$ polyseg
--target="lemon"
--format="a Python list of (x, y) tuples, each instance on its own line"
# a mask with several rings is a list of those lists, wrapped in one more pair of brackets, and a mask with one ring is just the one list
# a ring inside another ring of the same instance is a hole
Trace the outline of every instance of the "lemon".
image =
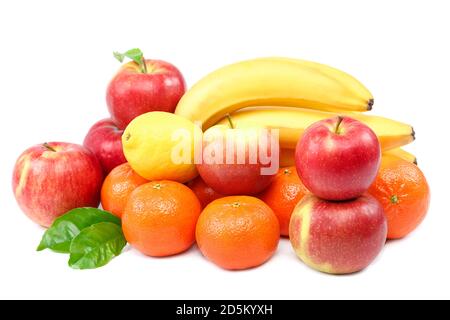
[(122, 137), (123, 148), (124, 154), (128, 162), (134, 171), (141, 176), (149, 180), (170, 180), (184, 183), (198, 176), (194, 160), (194, 147), (199, 138), (201, 140), (201, 129), (189, 120), (180, 116), (171, 113), (163, 112), (150, 112), (139, 116), (132, 121), (126, 128)]

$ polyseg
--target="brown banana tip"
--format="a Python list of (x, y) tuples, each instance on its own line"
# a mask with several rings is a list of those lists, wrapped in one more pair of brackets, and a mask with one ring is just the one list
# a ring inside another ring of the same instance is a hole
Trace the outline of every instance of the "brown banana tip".
[(369, 111), (373, 109), (372, 108), (374, 104), (374, 99), (370, 99), (368, 102), (367, 106), (367, 110)]
[(418, 165), (418, 163), (417, 158), (414, 158), (413, 164), (414, 163), (417, 167)]
[(411, 130), (411, 132), (412, 130), (411, 135), (414, 141), (416, 138), (416, 134), (414, 129), (412, 126)]

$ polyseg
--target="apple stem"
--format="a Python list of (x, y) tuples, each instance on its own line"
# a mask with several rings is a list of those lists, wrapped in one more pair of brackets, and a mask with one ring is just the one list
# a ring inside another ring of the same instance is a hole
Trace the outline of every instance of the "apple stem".
[(142, 56), (141, 63), (141, 69), (142, 73), (147, 74), (148, 72), (144, 56)]
[(235, 129), (235, 127), (230, 114), (228, 113), (226, 116), (227, 119), (231, 128), (231, 129)]
[(342, 116), (338, 116), (338, 121), (335, 128), (335, 132), (336, 134), (340, 134), (340, 126), (343, 120), (343, 117)]
[(57, 151), (46, 142), (44, 144), (43, 142), (43, 147), (47, 149), (47, 150), (52, 152), (56, 152)]

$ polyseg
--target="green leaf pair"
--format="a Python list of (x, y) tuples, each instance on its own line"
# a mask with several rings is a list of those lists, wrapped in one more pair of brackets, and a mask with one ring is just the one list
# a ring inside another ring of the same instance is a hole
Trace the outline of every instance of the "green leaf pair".
[(114, 57), (120, 62), (122, 63), (126, 57), (132, 60), (139, 65), (141, 70), (143, 73), (147, 73), (147, 70), (143, 53), (140, 49), (136, 48), (126, 51), (125, 53), (113, 52)]
[(46, 249), (50, 249), (56, 252), (63, 253), (70, 253), (69, 266), (76, 269), (94, 269), (106, 265), (111, 259), (120, 254), (126, 245), (126, 241), (122, 232), (120, 219), (108, 212), (95, 208), (78, 208), (72, 210), (55, 220), (53, 224), (45, 233), (37, 249), (39, 251)]

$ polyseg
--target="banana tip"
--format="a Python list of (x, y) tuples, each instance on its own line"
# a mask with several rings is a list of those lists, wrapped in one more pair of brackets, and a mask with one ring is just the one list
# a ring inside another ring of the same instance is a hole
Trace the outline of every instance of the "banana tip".
[(372, 108), (374, 104), (374, 100), (373, 98), (369, 100), (367, 105), (367, 109), (368, 111), (372, 110)]
[(412, 126), (411, 131), (411, 135), (413, 139), (413, 142), (416, 138), (416, 134), (414, 129)]

